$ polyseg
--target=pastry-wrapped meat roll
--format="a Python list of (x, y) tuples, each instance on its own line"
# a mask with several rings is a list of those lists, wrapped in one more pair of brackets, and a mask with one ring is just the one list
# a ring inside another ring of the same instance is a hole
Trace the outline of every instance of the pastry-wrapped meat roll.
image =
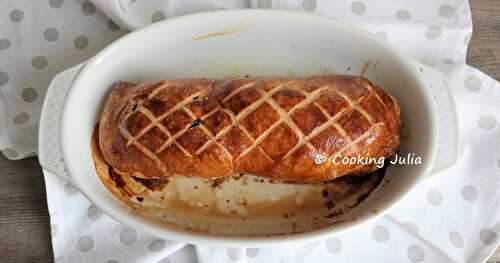
[(362, 77), (339, 75), (324, 75), (303, 78), (295, 77), (264, 77), (218, 80), (202, 79), (190, 79), (168, 80), (141, 84), (117, 83), (106, 100), (99, 125), (99, 145), (104, 159), (116, 172), (140, 178), (164, 178), (176, 175), (197, 176), (209, 179), (229, 176), (238, 173), (247, 173), (284, 181), (299, 183), (318, 183), (351, 174), (364, 174), (377, 170), (377, 162), (342, 162), (344, 158), (370, 157), (374, 159), (394, 157), (400, 144), (400, 127), (399, 106), (395, 99), (379, 87)]

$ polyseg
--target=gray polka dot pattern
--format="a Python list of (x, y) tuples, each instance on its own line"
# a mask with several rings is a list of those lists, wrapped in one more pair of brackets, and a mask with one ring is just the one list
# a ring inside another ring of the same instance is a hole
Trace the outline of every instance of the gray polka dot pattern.
[(91, 251), (94, 247), (94, 241), (92, 237), (87, 235), (80, 237), (77, 241), (77, 250), (81, 252), (87, 252)]
[(309, 11), (313, 11), (315, 10), (317, 5), (317, 1), (315, 0), (303, 0), (302, 5), (305, 10)]
[(463, 187), (462, 188), (461, 193), (463, 198), (468, 201), (473, 202), (477, 200), (479, 196), (479, 192), (477, 188), (475, 186), (471, 185), (467, 185)]
[(246, 252), (247, 257), (256, 257), (259, 252), (259, 248), (248, 248), (247, 247)]
[(8, 83), (9, 81), (9, 77), (7, 73), (3, 71), (0, 71), (0, 87), (1, 87)]
[(424, 253), (424, 252), (419, 246), (415, 245), (412, 245), (408, 247), (407, 251), (407, 255), (410, 260), (414, 262), (421, 262), (423, 261), (425, 256)]
[(33, 67), (33, 68), (38, 69), (42, 69), (46, 68), (48, 63), (46, 58), (43, 56), (35, 56), (37, 57), (33, 57), (31, 63)]
[(388, 36), (386, 32), (384, 31), (379, 31), (374, 34), (382, 39), (387, 40), (388, 40)]
[(13, 159), (18, 157), (19, 155), (14, 149), (8, 148), (4, 148), (6, 149), (2, 149), (1, 151), (5, 156), (9, 158), (13, 158)]
[(378, 242), (382, 243), (387, 241), (389, 239), (389, 235), (390, 235), (388, 230), (385, 226), (379, 225), (378, 225), (373, 228), (372, 233), (373, 238)]
[(113, 31), (117, 31), (121, 30), (121, 27), (118, 25), (112, 20), (108, 20), (108, 21), (107, 25), (110, 30)]
[(469, 76), (468, 76), (465, 81), (464, 84), (467, 90), (474, 92), (479, 91), (481, 88), (482, 84), (481, 80), (477, 77), (473, 75)]
[(90, 205), (87, 211), (87, 215), (89, 219), (94, 220), (95, 220), (99, 219), (102, 215), (102, 211), (94, 205)]
[(86, 48), (88, 44), (88, 40), (87, 37), (83, 36), (79, 36), (75, 38), (74, 43), (74, 47), (77, 49), (81, 50)]
[(157, 11), (153, 13), (151, 19), (152, 23), (158, 22), (164, 20), (166, 17), (163, 11)]
[(497, 123), (497, 122), (494, 116), (488, 115), (483, 115), (485, 116), (481, 116), (478, 121), (478, 126), (482, 129), (487, 130), (491, 130), (496, 127)]
[(438, 206), (441, 204), (442, 200), (442, 196), (436, 189), (432, 189), (427, 192), (427, 199), (429, 203), (430, 204), (434, 206)]
[(272, 7), (272, 3), (271, 0), (258, 0), (257, 3), (257, 7), (261, 9), (268, 9)]
[(363, 15), (366, 11), (366, 6), (363, 2), (357, 1), (352, 3), (350, 8), (352, 13), (353, 13), (357, 15)]
[(484, 245), (489, 245), (494, 244), (497, 242), (498, 236), (493, 230), (486, 228), (480, 231), (480, 238)]
[(22, 92), (22, 97), (25, 102), (30, 102), (30, 103), (35, 101), (36, 100), (38, 96), (38, 92), (34, 89), (30, 87), (25, 89)]
[(410, 19), (411, 17), (411, 13), (410, 15), (409, 11), (402, 9), (401, 9), (396, 12), (396, 17), (401, 20), (404, 20), (405, 21)]
[(16, 9), (12, 11), (11, 10), (10, 16), (10, 20), (15, 23), (21, 22), (23, 20), (24, 16), (24, 12), (22, 10)]
[(430, 26), (426, 32), (426, 37), (430, 39), (435, 39), (440, 36), (442, 32), (440, 27), (436, 26)]
[[(129, 245), (133, 243), (137, 240), (138, 234), (136, 230), (132, 228), (128, 227), (125, 227), (120, 233), (120, 241), (122, 244)], [(149, 249), (149, 246), (148, 247)]]
[(64, 1), (62, 0), (49, 0), (49, 5), (54, 8), (57, 8), (61, 7)]
[(8, 49), (11, 45), (11, 44), (10, 40), (6, 39), (0, 39), (0, 50), (4, 50)]
[(410, 222), (404, 222), (403, 221), (402, 226), (405, 228), (409, 231), (417, 234), (419, 233), (418, 227), (414, 223)]
[(440, 16), (441, 16), (445, 18), (451, 18), (455, 16), (455, 8), (453, 6), (449, 5), (444, 5), (439, 8), (439, 12)]
[(82, 14), (87, 15), (85, 16), (91, 15), (95, 13), (95, 7), (93, 3), (89, 1), (86, 1), (82, 3), (81, 10)]
[(64, 189), (65, 193), (69, 196), (73, 196), (77, 194), (79, 191), (76, 187), (71, 184), (72, 183), (67, 182), (64, 187)]
[(165, 241), (160, 239), (153, 241), (147, 245), (147, 249), (151, 252), (158, 252), (162, 251), (165, 247)]
[(23, 112), (18, 114), (14, 117), (13, 122), (16, 124), (22, 124), (26, 123), (29, 119), (29, 114), (25, 112)]
[(233, 261), (237, 261), (243, 258), (243, 251), (241, 249), (235, 248), (228, 248), (226, 251), (227, 256)]
[(453, 231), (449, 233), (449, 239), (451, 244), (455, 247), (459, 249), (463, 248), (464, 246), (464, 240), (462, 236), (459, 232), (455, 231)]
[(52, 42), (56, 41), (59, 37), (59, 33), (56, 29), (51, 27), (52, 28), (48, 28), (44, 31), (43, 35), (46, 40)]
[(342, 240), (336, 237), (334, 237), (326, 240), (326, 247), (328, 252), (332, 254), (338, 254), (342, 249)]

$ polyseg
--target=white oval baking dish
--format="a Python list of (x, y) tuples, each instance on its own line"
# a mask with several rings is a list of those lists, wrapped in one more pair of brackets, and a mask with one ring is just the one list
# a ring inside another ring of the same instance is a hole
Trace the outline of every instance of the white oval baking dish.
[[(306, 14), (281, 11), (255, 10), (239, 10), (202, 13), (167, 20), (131, 33), (110, 45), (87, 62), (61, 73), (52, 82), (46, 97), (41, 116), (39, 140), (39, 159), (43, 168), (68, 179), (99, 207), (114, 218), (137, 229), (145, 231), (166, 239), (188, 242), (237, 247), (260, 247), (327, 237), (375, 219), (384, 214), (427, 177), (452, 165), (457, 158), (459, 147), (455, 109), (448, 91), (432, 91), (423, 76), (424, 67), (404, 58), (384, 41), (358, 28), (327, 18)], [(90, 143), (93, 128), (99, 118), (103, 102), (114, 82), (121, 81), (138, 82), (148, 80), (175, 78), (219, 78), (249, 75), (256, 76), (312, 75), (327, 73), (349, 74), (353, 75), (362, 74), (385, 89), (399, 101), (402, 110), (403, 136), (401, 151), (422, 157), (422, 165), (393, 165), (386, 172), (386, 182), (358, 206), (343, 216), (344, 220), (333, 225), (303, 233), (274, 236), (228, 236), (190, 232), (177, 227), (154, 222), (137, 215), (115, 198), (103, 185), (96, 174), (91, 156)]]

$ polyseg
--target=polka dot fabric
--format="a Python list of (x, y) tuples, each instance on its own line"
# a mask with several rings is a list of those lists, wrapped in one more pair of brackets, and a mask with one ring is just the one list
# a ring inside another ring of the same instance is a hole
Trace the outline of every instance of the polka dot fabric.
[(127, 32), (123, 29), (108, 28), (107, 24), (110, 20), (91, 3), (75, 0), (55, 0), (23, 1), (8, 0), (0, 2), (0, 150), (8, 159), (19, 159), (36, 153), (38, 122), (41, 107), (48, 84), (55, 75), (65, 69), (82, 62)]
[[(127, 32), (177, 15), (202, 11), (238, 8), (283, 9), (316, 13), (360, 26), (395, 46), (406, 56), (433, 67), (446, 75), (451, 82), (450, 88), (456, 101), (463, 143), (462, 158), (454, 168), (437, 175), (411, 194), (388, 215), (354, 230), (314, 242), (273, 248), (219, 248), (204, 246), (193, 246), (158, 238), (121, 224), (111, 218), (85, 198), (75, 186), (45, 171), (45, 176), (54, 256), (57, 262), (103, 262), (114, 263), (137, 262), (171, 263), (184, 262), (412, 262), (483, 262), (500, 241), (500, 204), (495, 200), (500, 200), (500, 114), (500, 84), (477, 70), (464, 65), (467, 46), (470, 39), (472, 27), (468, 2), (464, 0), (435, 0), (407, 1), (372, 0), (232, 0), (157, 0), (153, 1), (83, 0), (42, 0), (27, 4), (12, 0), (2, 2), (0, 22), (4, 26), (0, 28), (0, 149), (7, 158), (18, 159), (35, 152), (37, 124), (41, 104), (49, 81), (57, 73), (87, 59), (111, 42)], [(443, 79), (426, 74), (430, 88), (437, 89), (444, 88)]]

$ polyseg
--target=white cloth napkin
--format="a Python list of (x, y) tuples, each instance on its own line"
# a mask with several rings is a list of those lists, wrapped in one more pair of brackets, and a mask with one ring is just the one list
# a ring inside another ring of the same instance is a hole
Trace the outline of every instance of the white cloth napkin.
[[(464, 64), (468, 44), (472, 29), (469, 6), (467, 0), (429, 0), (411, 1), (367, 0), (250, 0), (101, 0), (85, 1), (69, 0), (23, 1), (8, 0), (0, 3), (0, 149), (9, 159), (18, 159), (36, 153), (36, 135), (41, 104), (50, 79), (59, 72), (87, 59), (111, 42), (126, 33), (125, 27), (132, 30), (169, 17), (194, 12), (228, 8), (272, 8), (298, 10), (336, 18), (362, 27), (387, 40), (407, 56), (437, 69), (445, 74), (453, 84), (451, 88), (457, 104), (463, 147), (462, 158), (454, 168), (438, 175), (414, 192), (389, 214), (377, 221), (324, 241), (277, 248), (252, 248), (242, 249), (193, 246), (156, 238), (123, 225), (104, 214), (87, 200), (75, 187), (52, 174), (45, 172), (48, 205), (51, 218), (52, 240), (56, 262), (282, 262), (482, 262), (493, 252), (500, 240), (500, 122), (500, 84), (479, 71)], [(431, 73), (426, 75), (432, 88), (443, 88), (439, 77)]]

